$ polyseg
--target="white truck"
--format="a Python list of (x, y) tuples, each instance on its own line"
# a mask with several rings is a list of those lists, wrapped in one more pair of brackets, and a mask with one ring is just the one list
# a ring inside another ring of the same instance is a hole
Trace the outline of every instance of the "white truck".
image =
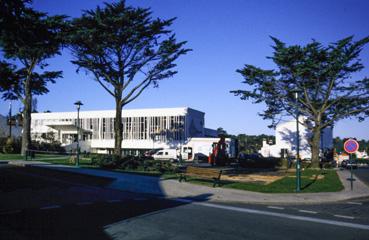
[(154, 154), (152, 156), (155, 160), (159, 160), (166, 161), (164, 160), (174, 161), (178, 159), (177, 150), (175, 149), (163, 149), (158, 151)]
[[(175, 149), (164, 149), (159, 151), (151, 156), (156, 160), (172, 160), (172, 161), (181, 159), (185, 161), (191, 161), (196, 160), (207, 159), (213, 151), (213, 146), (219, 142), (220, 138), (191, 138), (184, 144)], [(226, 153), (229, 158), (236, 158), (236, 148), (237, 148), (235, 140), (230, 138), (225, 138), (226, 148)]]
[[(180, 146), (180, 152), (182, 156), (182, 160), (188, 161), (192, 161), (196, 159), (197, 158), (207, 158), (213, 151), (213, 146), (219, 142), (220, 138), (190, 138), (184, 145)], [(225, 138), (226, 146), (226, 154), (227, 154), (229, 158), (235, 158), (237, 149), (236, 143), (234, 139), (229, 138)], [(178, 150), (178, 156), (179, 154), (179, 148)]]

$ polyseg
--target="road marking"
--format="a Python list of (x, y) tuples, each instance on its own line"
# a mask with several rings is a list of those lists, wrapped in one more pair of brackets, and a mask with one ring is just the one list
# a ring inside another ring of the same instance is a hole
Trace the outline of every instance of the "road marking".
[(334, 215), (335, 217), (349, 219), (353, 219), (355, 218), (351, 216), (339, 215)]
[(308, 210), (298, 210), (299, 212), (313, 214), (317, 214), (317, 212)]
[(106, 202), (111, 203), (115, 203), (123, 201), (121, 200), (107, 200)]
[(284, 210), (284, 208), (283, 207), (273, 206), (268, 206), (267, 208), (273, 209)]
[(358, 205), (362, 205), (362, 203), (360, 202), (347, 202), (347, 204)]
[(77, 203), (77, 205), (81, 205), (80, 206), (93, 204), (93, 202), (79, 202), (81, 203)]
[(238, 207), (226, 206), (216, 204), (208, 203), (202, 203), (196, 202), (193, 204), (197, 205), (228, 210), (241, 212), (255, 214), (270, 216), (278, 217), (283, 218), (303, 221), (310, 222), (326, 224), (330, 225), (341, 226), (358, 229), (369, 230), (369, 225), (358, 224), (354, 223), (338, 221), (334, 220), (323, 219), (310, 217), (293, 215), (289, 214), (272, 212), (252, 209), (242, 208)]
[(54, 209), (62, 207), (59, 205), (51, 205), (49, 206), (42, 207), (39, 209), (43, 210)]
[(22, 211), (20, 210), (12, 210), (10, 211), (0, 212), (0, 215), (6, 215), (19, 213)]

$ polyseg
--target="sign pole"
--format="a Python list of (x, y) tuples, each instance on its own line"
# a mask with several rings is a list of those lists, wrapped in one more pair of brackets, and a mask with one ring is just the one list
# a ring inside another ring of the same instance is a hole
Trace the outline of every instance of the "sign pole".
[(359, 148), (359, 143), (354, 139), (349, 139), (344, 142), (344, 149), (349, 155), (350, 173), (350, 178), (346, 180), (348, 180), (350, 181), (351, 191), (353, 191), (353, 181), (355, 180), (353, 177), (353, 161), (352, 154), (357, 152)]
[[(351, 191), (353, 191), (353, 179), (354, 181), (353, 176), (353, 168), (352, 164), (353, 166), (352, 162), (350, 168), (351, 175), (350, 180), (351, 178), (350, 184), (351, 182)], [(352, 154), (348, 155), (351, 156), (349, 158), (351, 162), (352, 159)]]

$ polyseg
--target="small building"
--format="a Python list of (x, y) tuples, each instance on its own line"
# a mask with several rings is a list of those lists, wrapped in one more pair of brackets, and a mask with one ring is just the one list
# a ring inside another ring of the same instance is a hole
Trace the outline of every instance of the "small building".
[[(268, 144), (266, 140), (264, 141), (261, 150), (258, 152), (264, 157), (286, 157), (287, 155), (292, 156), (296, 156), (296, 135), (296, 120), (291, 120), (279, 123), (276, 127), (275, 133), (276, 143), (274, 144)], [(303, 124), (299, 124), (300, 148), (300, 159), (311, 159), (311, 149), (307, 139), (311, 138), (312, 134)], [(333, 133), (332, 128), (328, 127), (323, 130), (321, 134), (321, 139), (320, 146), (322, 151), (328, 150), (333, 148)], [(304, 119), (301, 117), (300, 122)]]
[(366, 151), (365, 150), (363, 151), (358, 151), (354, 154), (356, 154), (356, 158), (361, 159), (369, 159), (369, 157)]
[[(205, 113), (188, 107), (180, 108), (138, 109), (123, 110), (122, 115), (123, 135), (122, 148), (123, 154), (130, 154), (134, 155), (142, 153), (149, 150), (163, 148), (175, 148), (180, 145), (185, 143), (188, 139), (195, 137), (216, 137), (216, 131), (214, 130), (205, 128)], [(114, 132), (115, 110), (107, 110), (103, 111), (80, 111), (80, 143), (81, 151), (100, 153), (111, 153), (114, 148)], [(55, 112), (51, 113), (32, 113), (31, 134), (33, 140), (43, 141), (45, 134), (53, 136), (57, 140), (69, 151), (76, 150), (77, 130), (77, 112)]]

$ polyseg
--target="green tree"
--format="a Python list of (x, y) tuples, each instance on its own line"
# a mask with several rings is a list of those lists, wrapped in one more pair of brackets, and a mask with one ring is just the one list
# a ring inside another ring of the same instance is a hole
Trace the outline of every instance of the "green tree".
[(257, 153), (261, 149), (263, 140), (265, 140), (269, 143), (274, 144), (275, 142), (275, 137), (270, 135), (260, 134), (262, 135), (252, 135), (240, 134), (236, 137), (238, 141), (238, 148), (239, 152), (242, 152), (246, 154), (250, 154)]
[(224, 136), (222, 137), (228, 137), (229, 136), (226, 130), (221, 127), (218, 127), (216, 131), (217, 131), (217, 133), (218, 137)]
[[(359, 57), (361, 50), (369, 42), (369, 37), (354, 42), (352, 36), (325, 46), (315, 40), (304, 46), (296, 45), (288, 46), (280, 40), (272, 37), (275, 45), (273, 47), (274, 51), (273, 56), (269, 58), (276, 64), (277, 68), (273, 70), (265, 70), (248, 64), (236, 71), (244, 77), (244, 82), (253, 89), (230, 91), (244, 100), (253, 99), (255, 103), (265, 102), (266, 108), (260, 115), (265, 119), (273, 120), (271, 126), (275, 125), (280, 116), (284, 114), (295, 115), (295, 108), (305, 117), (304, 121), (299, 123), (307, 127), (313, 133), (310, 142), (313, 166), (317, 166), (319, 162), (319, 157), (321, 130), (327, 127), (333, 126), (335, 122), (345, 118), (356, 117), (362, 121), (369, 113), (369, 78), (355, 80), (352, 75), (364, 68)], [(295, 91), (299, 91), (297, 102), (295, 98)]]
[(336, 151), (337, 152), (339, 153), (344, 151), (343, 148), (343, 140), (339, 137), (335, 137), (333, 140), (333, 144)]
[(61, 33), (65, 27), (65, 16), (58, 15), (54, 16), (49, 16), (45, 13), (36, 11), (27, 5), (32, 1), (14, 0), (2, 0), (0, 3), (0, 48), (3, 53), (3, 58), (0, 62), (0, 92), (3, 92), (2, 99), (20, 100), (23, 105), (23, 125), (22, 148), (22, 155), (30, 147), (31, 141), (30, 126), (31, 122), (32, 100), (32, 96), (44, 94), (48, 92), (47, 83), (54, 83), (57, 78), (61, 77), (62, 71), (43, 71), (47, 65), (46, 60), (60, 53), (62, 42)]
[(187, 53), (189, 49), (183, 48), (186, 42), (177, 42), (174, 34), (168, 28), (173, 23), (174, 19), (164, 20), (152, 18), (150, 9), (136, 8), (126, 6), (125, 1), (110, 4), (106, 3), (103, 8), (98, 7), (94, 10), (85, 11), (82, 17), (73, 20), (70, 40), (71, 48), (74, 58), (72, 62), (78, 66), (78, 70), (82, 69), (92, 74), (94, 79), (114, 98), (116, 107), (114, 130), (115, 145), (114, 154), (121, 158), (122, 130), (122, 108), (136, 99), (150, 85), (157, 87), (160, 80), (171, 77), (178, 72), (172, 69), (176, 67), (175, 60), (180, 56)]

